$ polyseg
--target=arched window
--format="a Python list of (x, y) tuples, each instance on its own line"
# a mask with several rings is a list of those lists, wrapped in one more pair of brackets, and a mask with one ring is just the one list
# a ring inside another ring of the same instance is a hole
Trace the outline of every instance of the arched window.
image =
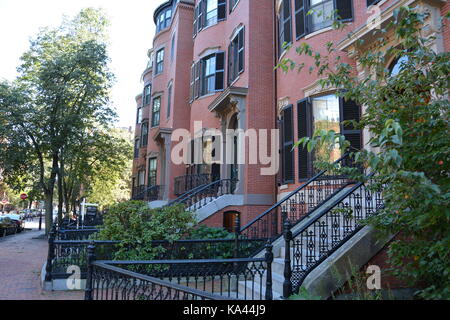
[(409, 60), (408, 56), (402, 56), (398, 58), (397, 58), (393, 61), (389, 67), (389, 75), (391, 76), (395, 76), (399, 74), (403, 69), (406, 64), (407, 64)]

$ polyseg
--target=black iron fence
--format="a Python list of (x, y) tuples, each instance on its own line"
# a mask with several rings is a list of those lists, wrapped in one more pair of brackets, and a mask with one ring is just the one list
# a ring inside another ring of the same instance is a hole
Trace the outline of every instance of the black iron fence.
[(285, 285), (283, 289), (283, 297), (287, 298), (293, 293), (297, 292), (307, 275), (315, 268), (359, 231), (363, 228), (362, 221), (375, 214), (384, 207), (381, 187), (376, 187), (370, 179), (367, 183), (360, 182), (353, 186), (349, 191), (342, 195), (329, 207), (325, 211), (303, 226), (293, 234), (291, 230), (292, 226), (288, 216), (285, 216), (284, 223), (285, 257), (285, 268), (284, 272), (285, 280)]
[[(86, 299), (108, 299), (112, 297), (126, 299), (151, 299), (155, 297), (162, 297), (159, 299), (177, 299), (172, 294), (166, 294), (168, 290), (181, 291), (183, 299), (197, 299), (203, 297), (211, 297), (231, 299), (249, 299), (253, 300), (262, 299), (272, 300), (272, 274), (271, 265), (273, 260), (272, 247), (269, 243), (266, 247), (266, 253), (264, 258), (216, 259), (186, 260), (121, 261), (97, 261), (96, 244), (92, 243), (89, 247), (89, 263), (86, 290)], [(140, 294), (123, 295), (126, 289), (130, 287)], [(164, 282), (155, 284), (155, 277)]]
[(213, 179), (211, 175), (209, 174), (195, 174), (191, 175), (187, 175), (176, 177), (174, 180), (174, 195), (179, 196), (193, 189), (203, 185), (211, 183)]

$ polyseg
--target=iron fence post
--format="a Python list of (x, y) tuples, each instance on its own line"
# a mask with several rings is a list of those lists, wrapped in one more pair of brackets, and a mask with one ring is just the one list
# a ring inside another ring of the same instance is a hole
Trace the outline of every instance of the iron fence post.
[(285, 243), (284, 271), (283, 294), (282, 299), (288, 299), (292, 292), (292, 288), (291, 277), (292, 273), (291, 264), (291, 254), (290, 249), (292, 238), (292, 233), (290, 223), (288, 219), (286, 213), (283, 217), (283, 232)]
[(56, 235), (56, 227), (54, 224), (49, 234), (48, 247), (48, 255), (47, 259), (46, 268), (45, 281), (49, 281), (48, 282), (52, 281), (52, 263), (55, 256), (55, 247), (54, 243)]
[(239, 258), (239, 250), (240, 242), (239, 244), (240, 239), (241, 223), (239, 214), (237, 214), (235, 220), (235, 239), (234, 252), (234, 256), (235, 258)]
[(93, 300), (92, 289), (93, 291), (93, 263), (96, 259), (95, 250), (96, 246), (94, 241), (93, 241), (88, 245), (87, 250), (87, 264), (88, 262), (87, 268), (88, 272), (87, 273), (86, 285), (85, 294), (85, 300)]
[(273, 251), (273, 247), (270, 241), (268, 241), (266, 245), (265, 259), (267, 264), (266, 277), (266, 286), (265, 299), (268, 300), (273, 300), (272, 279), (272, 263), (274, 259)]

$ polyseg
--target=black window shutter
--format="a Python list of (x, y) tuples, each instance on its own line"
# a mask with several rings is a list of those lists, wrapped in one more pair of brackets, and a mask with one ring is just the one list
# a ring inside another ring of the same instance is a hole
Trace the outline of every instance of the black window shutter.
[(289, 0), (284, 0), (283, 3), (283, 20), (284, 38), (284, 42), (289, 43), (291, 43), (292, 39), (292, 35), (291, 14), (291, 1)]
[(193, 101), (194, 99), (194, 92), (195, 74), (195, 65), (194, 63), (191, 67), (191, 72), (190, 89), (190, 101)]
[(226, 0), (218, 0), (217, 15), (217, 17), (218, 21), (225, 20), (226, 18)]
[[(340, 98), (340, 112), (341, 122), (351, 120), (359, 121), (361, 114), (361, 108), (355, 102), (350, 100), (346, 101), (342, 98)], [(351, 151), (362, 150), (362, 139), (361, 130), (356, 129), (351, 125), (345, 125), (341, 124), (341, 132), (346, 138), (350, 143), (351, 147)]]
[(233, 68), (232, 50), (232, 42), (231, 42), (228, 47), (228, 59), (227, 82), (228, 85), (232, 82), (233, 76), (232, 72)]
[(341, 21), (351, 21), (353, 18), (353, 13), (352, 0), (335, 0), (335, 9), (337, 10), (337, 14), (340, 18)]
[(377, 3), (381, 0), (367, 0), (367, 7), (369, 7), (369, 6)]
[(194, 9), (194, 13), (193, 30), (193, 36), (194, 38), (197, 34), (197, 28), (198, 28), (197, 26), (198, 22), (197, 17), (198, 19), (198, 7), (197, 5)]
[(224, 88), (224, 78), (225, 58), (225, 53), (223, 52), (220, 52), (216, 53), (216, 64), (215, 83), (215, 89), (218, 90), (223, 90)]
[(302, 37), (306, 34), (305, 25), (305, 0), (295, 0), (295, 17), (296, 33), (296, 37), (297, 39)]
[(244, 56), (245, 36), (245, 28), (242, 28), (239, 33), (238, 38), (238, 72), (240, 73), (244, 71), (244, 62), (245, 56)]
[(201, 68), (200, 70), (201, 64), (201, 60), (195, 64), (195, 76), (194, 93), (194, 98), (198, 98), (200, 94), (200, 78)]
[(283, 159), (282, 165), (283, 171), (283, 183), (294, 183), (294, 153), (292, 149), (293, 147), (293, 109), (291, 104), (282, 111), (283, 131), (282, 159)]
[[(310, 137), (310, 132), (309, 128), (310, 124), (308, 120), (310, 112), (310, 104), (309, 99), (306, 99), (299, 101), (297, 106), (298, 132), (298, 140), (304, 137)], [(310, 161), (310, 157), (306, 147), (305, 148), (301, 145), (297, 148), (299, 148), (298, 171), (299, 175), (299, 179), (307, 179), (309, 175)]]

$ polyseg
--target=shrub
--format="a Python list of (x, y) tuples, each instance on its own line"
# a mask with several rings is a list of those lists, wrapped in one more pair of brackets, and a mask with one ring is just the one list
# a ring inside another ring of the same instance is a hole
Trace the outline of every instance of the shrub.
[(148, 208), (147, 203), (142, 201), (126, 201), (111, 207), (107, 214), (104, 217), (104, 225), (100, 232), (93, 236), (97, 240), (117, 240), (122, 241), (117, 246), (117, 250), (112, 257), (117, 260), (152, 260), (156, 255), (165, 249), (152, 246), (152, 240), (165, 240), (172, 241), (180, 239), (183, 235), (188, 234), (192, 227), (196, 222), (192, 213), (185, 210), (183, 206), (171, 206), (153, 209)]

